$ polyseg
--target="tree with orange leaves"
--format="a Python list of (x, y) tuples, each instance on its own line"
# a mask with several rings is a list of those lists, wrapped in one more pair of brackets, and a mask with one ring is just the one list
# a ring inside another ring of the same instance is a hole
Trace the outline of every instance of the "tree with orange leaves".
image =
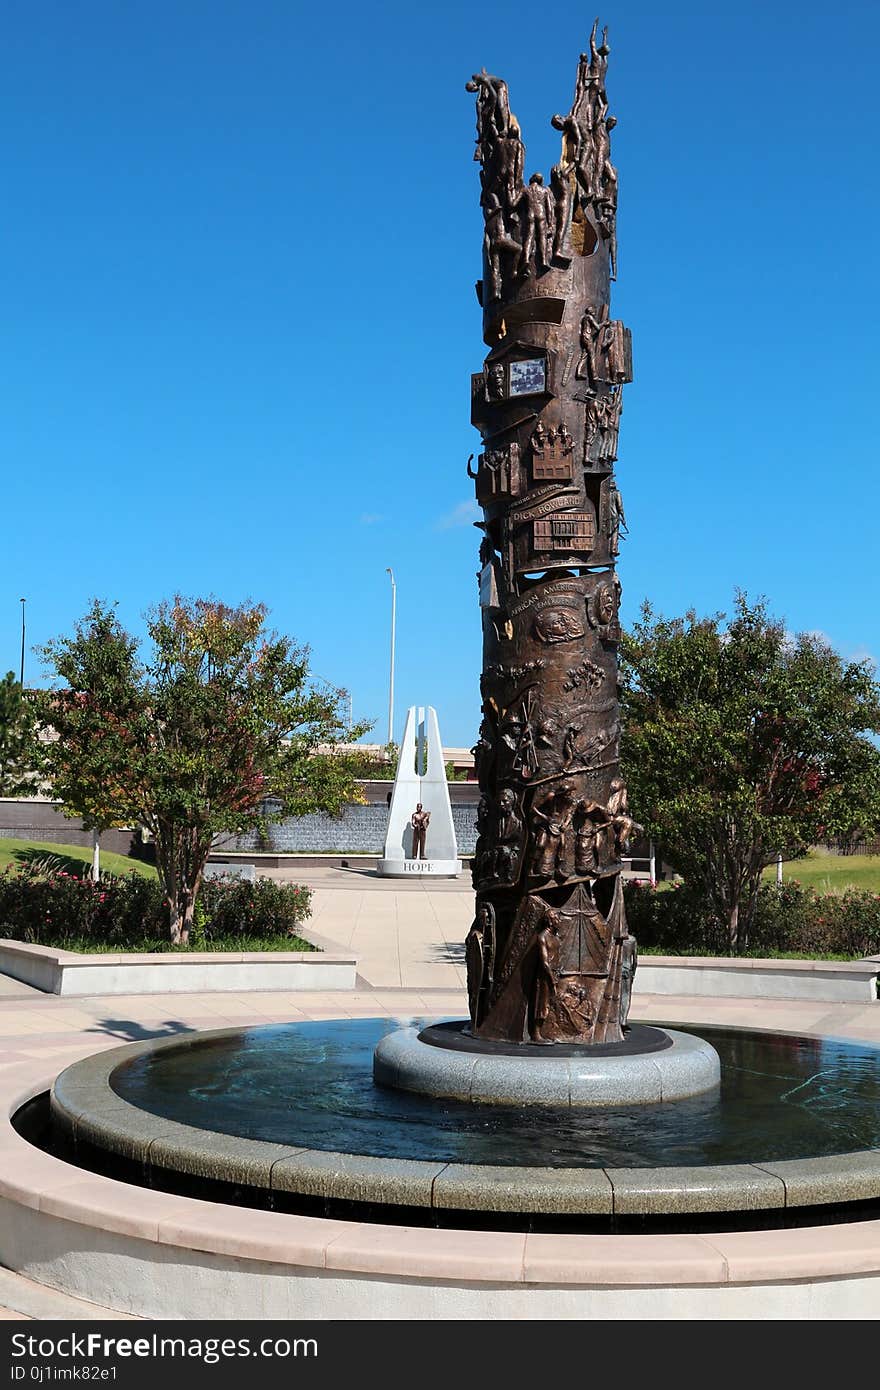
[(96, 600), (71, 637), (55, 639), (42, 650), (48, 666), (62, 684), (37, 696), (37, 711), (46, 733), (43, 773), (68, 811), (96, 828), (140, 824), (155, 840), (158, 869), (168, 903), (170, 941), (176, 945), (187, 945), (203, 871), (215, 835), (263, 827), (267, 821), (319, 811), (338, 815), (346, 803), (358, 800), (355, 759), (338, 746), (363, 736), (369, 724), (348, 729), (343, 718), (345, 692), (316, 689), (310, 679), (307, 648), (266, 629), (267, 608), (257, 603), (231, 607), (212, 599), (187, 600), (178, 596), (149, 613), (147, 627), (152, 650), (142, 658), (137, 640), (121, 626), (113, 607)]

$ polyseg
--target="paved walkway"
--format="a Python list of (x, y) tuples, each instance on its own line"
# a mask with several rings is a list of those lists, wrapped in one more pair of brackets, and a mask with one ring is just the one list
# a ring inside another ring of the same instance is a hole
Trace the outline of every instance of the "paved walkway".
[(412, 889), (386, 888), (382, 891), (359, 884), (342, 891), (332, 887), (314, 886), (312, 928), (323, 938), (357, 954), (359, 977), (373, 987), (465, 989), (464, 941), (473, 915), (473, 892), (468, 888), (426, 888), (420, 885)]
[[(360, 956), (358, 989), (324, 993), (316, 991), (113, 996), (71, 999), (45, 995), (0, 976), (0, 1070), (30, 1059), (45, 1060), (49, 1068), (119, 1043), (201, 1029), (334, 1017), (464, 1016), (467, 1010), (462, 943), (471, 919), (473, 900), (467, 881), (391, 882), (368, 875), (321, 868), (296, 875), (314, 889), (314, 914), (308, 931), (323, 945), (355, 951)], [(636, 987), (632, 1016), (662, 1022), (724, 1023), (880, 1041), (880, 1005), (843, 1005), (761, 1000), (680, 998), (642, 995)], [(0, 1268), (0, 1318), (74, 1319), (123, 1316), (87, 1305)]]
[(0, 973), (0, 1000), (13, 998), (42, 997), (42, 992), (30, 986)]

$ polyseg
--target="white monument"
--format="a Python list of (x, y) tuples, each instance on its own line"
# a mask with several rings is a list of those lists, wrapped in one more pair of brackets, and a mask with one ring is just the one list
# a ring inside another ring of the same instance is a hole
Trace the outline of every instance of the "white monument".
[[(433, 707), (412, 707), (408, 710), (393, 790), (383, 857), (378, 866), (380, 874), (392, 876), (455, 876), (463, 870), (459, 859), (436, 711)], [(419, 844), (419, 821), (424, 829), (423, 846)], [(413, 819), (420, 805), (421, 813), (414, 826)], [(429, 818), (425, 827), (424, 815)]]

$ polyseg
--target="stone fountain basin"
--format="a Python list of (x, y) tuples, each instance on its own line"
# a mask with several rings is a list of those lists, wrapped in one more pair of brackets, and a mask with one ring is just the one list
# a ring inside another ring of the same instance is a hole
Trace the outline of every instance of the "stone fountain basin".
[[(666, 1167), (536, 1167), (435, 1161), (330, 1151), (244, 1138), (183, 1124), (128, 1103), (113, 1089), (112, 1076), (122, 1066), (182, 1046), (178, 1038), (125, 1045), (75, 1063), (57, 1076), (50, 1095), (54, 1121), (77, 1145), (137, 1164), (145, 1184), (168, 1182), (172, 1177), (220, 1182), (254, 1190), (268, 1203), (274, 1194), (285, 1199), (315, 1199), (424, 1212), (423, 1221), (461, 1213), (546, 1214), (561, 1217), (673, 1216), (717, 1212), (751, 1212), (875, 1200), (880, 1196), (880, 1148), (768, 1162)], [(241, 1036), (241, 1029), (223, 1029), (200, 1035), (200, 1042)]]
[[(449, 1229), (428, 1213), (429, 1224), (385, 1224), (258, 1210), (141, 1187), (83, 1170), (33, 1145), (15, 1126), (12, 1118), (47, 1092), (63, 1064), (51, 1052), (56, 1040), (34, 1039), (30, 1057), (9, 1063), (0, 1076), (0, 1263), (40, 1283), (121, 1313), (150, 1318), (370, 1318), (582, 1320), (843, 1319), (875, 1317), (880, 1286), (880, 1221), (868, 1215), (827, 1224), (821, 1207), (804, 1207), (797, 1226), (788, 1225), (784, 1212), (756, 1213), (756, 1229), (737, 1229), (728, 1216), (685, 1219), (677, 1233), (564, 1234), (506, 1229), (508, 1220), (481, 1217), (478, 1229)], [(822, 1041), (810, 1017), (777, 1011), (765, 1020), (795, 1036)], [(82, 1031), (70, 1050), (81, 1057), (95, 1050), (94, 1036)], [(862, 1035), (866, 1046), (877, 1045), (867, 1025)]]

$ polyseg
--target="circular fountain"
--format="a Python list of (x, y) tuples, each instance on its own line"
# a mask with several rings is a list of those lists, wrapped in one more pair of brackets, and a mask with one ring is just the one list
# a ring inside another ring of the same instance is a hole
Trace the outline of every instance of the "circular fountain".
[[(738, 1029), (670, 1030), (685, 1043), (708, 1047), (721, 1068), (721, 1084), (672, 1103), (637, 1103), (628, 1098), (596, 1105), (575, 1105), (548, 1090), (536, 1105), (534, 1091), (504, 1103), (427, 1095), (373, 1081), (373, 1052), (412, 1032), (380, 1019), (348, 1020), (224, 1030), (187, 1038), (132, 1044), (76, 1063), (58, 1076), (50, 1097), (54, 1124), (72, 1143), (76, 1161), (170, 1190), (203, 1191), (290, 1210), (332, 1212), (380, 1222), (405, 1209), (408, 1221), (458, 1224), (501, 1211), (527, 1225), (539, 1213), (559, 1228), (620, 1228), (628, 1217), (681, 1219), (708, 1212), (769, 1215), (791, 1222), (798, 1210), (880, 1198), (880, 1054), (874, 1047)], [(530, 1058), (534, 1076), (557, 1062)], [(642, 1026), (643, 1039), (662, 1031)], [(454, 1039), (459, 1029), (438, 1025)], [(453, 1046), (436, 1052), (459, 1057)]]

